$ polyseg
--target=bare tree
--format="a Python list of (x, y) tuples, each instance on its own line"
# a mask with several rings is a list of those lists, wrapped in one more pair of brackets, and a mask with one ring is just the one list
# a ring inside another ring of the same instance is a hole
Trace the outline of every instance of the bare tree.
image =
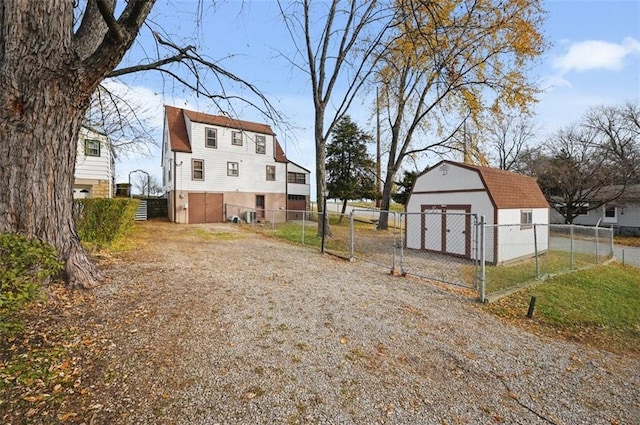
[(85, 125), (109, 136), (109, 142), (116, 157), (133, 153), (151, 155), (151, 146), (158, 146), (158, 142), (153, 136), (155, 129), (148, 118), (150, 114), (149, 108), (141, 102), (132, 103), (126, 96), (111, 89), (108, 84), (100, 84), (92, 96), (90, 104), (85, 117)]
[[(322, 212), (326, 182), (326, 144), (330, 134), (341, 117), (346, 113), (373, 70), (376, 56), (373, 54), (383, 41), (394, 19), (393, 11), (382, 2), (351, 0), (332, 0), (329, 4), (307, 0), (284, 2), (279, 0), (278, 3), (296, 51), (295, 56), (289, 58), (292, 65), (309, 76), (314, 106), (314, 126), (317, 204), (320, 212)], [(329, 226), (318, 223), (318, 233), (330, 232)]]
[(488, 151), (493, 163), (500, 169), (512, 171), (516, 171), (522, 155), (527, 149), (534, 138), (536, 134), (536, 129), (530, 118), (526, 115), (520, 115), (505, 113), (492, 113), (490, 118), (486, 123), (482, 132), (486, 140), (489, 147)]
[(602, 149), (606, 149), (609, 155), (618, 162), (618, 166), (630, 175), (630, 183), (637, 183), (640, 179), (640, 104), (628, 103), (621, 106), (601, 106), (590, 109), (587, 113), (583, 121), (584, 126), (598, 133), (598, 143)]
[(545, 145), (545, 155), (538, 158), (535, 167), (538, 181), (550, 204), (565, 217), (565, 223), (571, 223), (582, 212), (596, 209), (619, 198), (623, 195), (628, 185), (637, 182), (640, 140), (640, 106), (629, 103), (623, 106), (602, 106), (591, 108), (580, 121), (556, 133)]
[[(540, 186), (551, 206), (564, 216), (566, 224), (570, 224), (583, 211), (593, 210), (620, 197), (624, 191), (629, 177), (618, 165), (616, 158), (612, 156), (606, 147), (600, 143), (598, 131), (579, 125), (572, 125), (559, 131), (546, 143), (544, 156), (538, 158), (537, 171), (537, 179)], [(614, 190), (609, 189), (615, 186)]]
[(382, 195), (381, 214), (377, 229), (387, 229), (389, 216), (383, 211), (388, 210), (395, 176), (406, 158), (421, 154), (442, 154), (450, 151), (455, 141), (454, 135), (463, 128), (463, 123), (469, 119), (477, 122), (484, 109), (500, 110), (505, 107), (525, 109), (534, 99), (537, 89), (528, 80), (525, 72), (530, 63), (545, 50), (546, 44), (540, 31), (544, 14), (538, 0), (446, 0), (435, 2), (416, 0), (401, 0), (395, 3), (399, 10), (397, 36), (391, 46), (384, 51), (378, 64), (377, 77), (382, 87), (381, 101), (385, 110), (388, 137), (386, 174)]
[(135, 178), (132, 184), (137, 190), (141, 195), (146, 197), (159, 195), (163, 193), (162, 185), (158, 182), (156, 177), (152, 175), (148, 174), (138, 173)]
[(152, 31), (158, 46), (158, 56), (132, 66), (116, 68), (132, 45), (154, 5), (154, 0), (123, 1), (111, 0), (88, 0), (81, 2), (58, 0), (27, 2), (20, 0), (3, 0), (0, 4), (0, 123), (0, 215), (0, 232), (15, 232), (42, 240), (56, 247), (64, 264), (69, 286), (92, 287), (102, 276), (90, 261), (78, 237), (72, 213), (72, 186), (78, 134), (90, 105), (92, 95), (106, 77), (116, 77), (137, 71), (154, 70), (173, 78), (181, 84), (216, 102), (238, 98), (206, 83), (212, 76), (219, 83), (226, 80), (242, 84), (260, 99), (262, 103), (248, 102), (265, 113), (277, 114), (256, 87), (227, 72), (210, 59), (199, 54), (193, 46), (181, 46), (172, 42), (158, 29)]

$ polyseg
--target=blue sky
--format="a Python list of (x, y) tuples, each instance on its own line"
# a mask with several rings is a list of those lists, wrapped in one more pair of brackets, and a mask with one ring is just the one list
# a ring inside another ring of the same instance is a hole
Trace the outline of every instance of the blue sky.
[[(536, 107), (536, 122), (540, 129), (539, 140), (543, 140), (554, 131), (579, 119), (590, 106), (611, 105), (640, 100), (640, 0), (551, 0), (544, 3), (548, 14), (543, 30), (551, 46), (532, 71), (531, 77), (540, 83), (543, 92)], [(206, 2), (200, 25), (194, 25), (194, 15), (197, 5), (195, 0), (169, 2), (159, 0), (151, 16), (171, 36), (197, 46), (199, 52), (218, 62), (221, 66), (251, 82), (264, 92), (276, 108), (282, 111), (296, 130), (275, 129), (288, 157), (295, 162), (314, 171), (313, 110), (307, 77), (290, 66), (280, 53), (291, 54), (293, 50), (289, 36), (282, 24), (275, 1), (245, 0), (216, 1), (214, 6)], [(207, 100), (199, 98), (155, 74), (146, 73), (129, 77), (124, 81), (134, 93), (134, 99), (146, 110), (152, 130), (160, 144), (163, 116), (162, 105), (167, 104), (215, 114), (221, 112)], [(159, 149), (152, 149), (150, 153), (121, 158), (116, 165), (117, 181), (126, 183), (129, 171), (142, 168), (161, 180)], [(359, 126), (373, 134), (374, 129), (368, 104), (356, 104), (350, 113)], [(134, 61), (152, 47), (151, 38), (144, 34), (125, 61)], [(250, 108), (240, 107), (231, 112), (243, 119), (263, 122), (261, 115)], [(229, 86), (231, 92), (243, 94), (238, 88)]]

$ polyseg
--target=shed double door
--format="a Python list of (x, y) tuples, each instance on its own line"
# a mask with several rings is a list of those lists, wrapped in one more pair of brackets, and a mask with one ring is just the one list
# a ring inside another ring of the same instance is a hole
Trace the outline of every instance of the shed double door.
[(423, 249), (445, 253), (451, 255), (461, 256), (470, 258), (471, 250), (471, 218), (470, 213), (471, 209), (471, 205), (422, 205), (422, 236), (421, 241)]

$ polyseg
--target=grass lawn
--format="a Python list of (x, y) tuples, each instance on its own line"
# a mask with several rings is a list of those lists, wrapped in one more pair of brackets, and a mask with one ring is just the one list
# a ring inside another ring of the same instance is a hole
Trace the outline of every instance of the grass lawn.
[[(611, 264), (554, 277), (542, 284), (521, 291), (485, 306), (489, 311), (538, 332), (542, 332), (553, 336), (558, 335), (590, 345), (616, 352), (640, 355), (640, 271), (634, 267)], [(537, 298), (533, 318), (525, 318), (532, 295)]]
[[(487, 266), (486, 271), (486, 293), (488, 294), (512, 287), (518, 284), (528, 282), (536, 279), (536, 263), (534, 258), (530, 258), (510, 264), (495, 266)], [(569, 253), (562, 251), (549, 251), (547, 254), (541, 255), (538, 261), (539, 274), (541, 276), (563, 272), (571, 270), (571, 259)], [(573, 269), (579, 269), (596, 263), (595, 256), (586, 254), (574, 254), (573, 263)]]
[(628, 236), (614, 236), (614, 243), (617, 245), (631, 246), (636, 247), (640, 247), (640, 237)]

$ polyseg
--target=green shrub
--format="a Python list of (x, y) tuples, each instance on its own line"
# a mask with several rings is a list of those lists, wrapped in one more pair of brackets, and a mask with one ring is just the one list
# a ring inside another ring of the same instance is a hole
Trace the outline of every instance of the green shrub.
[(77, 200), (75, 206), (75, 219), (81, 241), (94, 243), (101, 245), (110, 243), (127, 233), (133, 225), (135, 218), (135, 214), (141, 201), (134, 199), (124, 198), (100, 199), (87, 199)]
[(22, 309), (24, 305), (34, 300), (38, 295), (42, 284), (56, 274), (62, 269), (62, 264), (58, 261), (56, 249), (38, 240), (32, 240), (22, 235), (8, 233), (0, 234), (0, 335), (19, 327), (19, 322), (15, 319), (15, 314)]

